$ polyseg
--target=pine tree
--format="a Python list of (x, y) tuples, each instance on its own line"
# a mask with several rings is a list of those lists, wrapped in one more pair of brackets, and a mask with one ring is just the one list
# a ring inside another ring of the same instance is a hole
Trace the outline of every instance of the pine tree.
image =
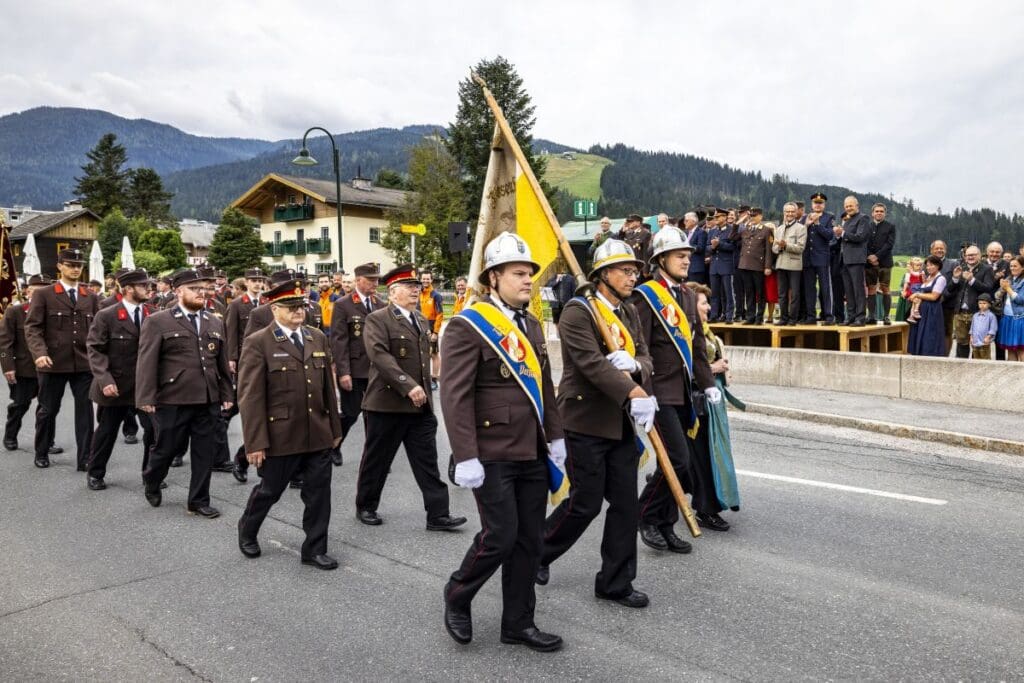
[(95, 147), (87, 153), (88, 163), (81, 168), (85, 175), (75, 179), (77, 183), (74, 192), (83, 201), (83, 205), (104, 218), (114, 207), (123, 207), (126, 203), (127, 185), (129, 172), (123, 169), (127, 156), (124, 146), (117, 143), (116, 135), (112, 133), (104, 134)]
[(171, 212), (170, 203), (175, 194), (165, 191), (160, 175), (150, 168), (139, 168), (129, 171), (124, 210), (128, 217), (143, 217), (154, 225), (162, 227), (176, 226), (176, 222)]
[[(447, 148), (459, 163), (464, 177), (463, 185), (469, 208), (469, 217), (474, 220), (478, 215), (494, 129), (494, 119), (479, 85), (469, 77), (459, 83), (459, 103), (455, 122), (448, 125)], [(535, 123), (535, 106), (514, 66), (501, 55), (492, 60), (482, 60), (473, 69), (484, 80), (502, 110), (519, 144), (530, 163), (537, 178), (542, 178), (548, 161), (540, 156), (534, 157), (532, 147), (532, 130)], [(541, 179), (541, 184), (550, 202), (554, 191)]]
[(229, 280), (243, 275), (246, 269), (261, 266), (265, 247), (260, 235), (258, 222), (236, 208), (229, 208), (223, 212), (219, 227), (213, 237), (208, 256), (209, 263), (216, 268), (226, 271)]

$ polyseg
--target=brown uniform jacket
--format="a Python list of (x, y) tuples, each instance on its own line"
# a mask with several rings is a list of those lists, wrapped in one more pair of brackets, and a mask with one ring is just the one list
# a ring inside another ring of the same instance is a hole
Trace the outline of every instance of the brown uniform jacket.
[(230, 302), (224, 320), (225, 324), (228, 360), (237, 362), (241, 351), (242, 344), (246, 336), (248, 322), (253, 310), (259, 305), (258, 301), (251, 299), (250, 294), (246, 293)]
[[(674, 342), (669, 336), (642, 294), (635, 293), (632, 300), (637, 311), (641, 330), (648, 345), (653, 367), (651, 381), (653, 392), (660, 405), (688, 405), (691, 401), (691, 379), (687, 375), (683, 361)], [(692, 335), (691, 354), (693, 370), (693, 383), (702, 390), (715, 385), (707, 356), (706, 343), (698, 313), (696, 295), (685, 284), (681, 288), (681, 306), (689, 324)], [(663, 279), (659, 279), (660, 283), (671, 291)]]
[[(425, 410), (432, 410), (432, 393), (430, 389), (430, 327), (425, 317), (417, 311), (413, 311), (422, 332), (418, 336), (402, 311), (392, 305), (376, 310), (367, 317), (364, 332), (364, 342), (370, 364), (367, 387), (362, 404), (363, 410), (400, 413), (419, 413)], [(418, 409), (407, 396), (417, 385), (425, 389), (428, 403)]]
[[(352, 377), (366, 379), (369, 375), (369, 360), (366, 353), (363, 335), (367, 314), (365, 300), (356, 290), (352, 293), (334, 302), (330, 339), (338, 377), (348, 375)], [(384, 308), (385, 304), (375, 295), (371, 294), (370, 300), (374, 311)]]
[(540, 323), (532, 315), (527, 317), (527, 337), (537, 354), (541, 369), (541, 383), (544, 411), (544, 425), (540, 424), (532, 402), (495, 351), (465, 319), (456, 315), (449, 323), (442, 338), (441, 351), (443, 358), (441, 385), (441, 406), (455, 462), (460, 462), (474, 458), (485, 461), (524, 461), (537, 459), (539, 454), (547, 453), (545, 443), (564, 436), (556, 403), (547, 349)]
[(30, 307), (30, 303), (11, 303), (5, 311), (0, 326), (0, 366), (3, 372), (15, 371), (16, 377), (36, 377), (36, 368), (25, 338), (25, 321)]
[(114, 305), (120, 303), (123, 297), (121, 293), (117, 292), (103, 299), (99, 303), (99, 308), (100, 310)]
[(740, 235), (740, 253), (738, 267), (743, 270), (761, 271), (772, 266), (772, 231), (762, 223), (757, 225), (748, 224)]
[(58, 282), (40, 289), (34, 293), (26, 321), (25, 333), (28, 346), (34, 360), (48, 355), (53, 362), (52, 368), (38, 369), (41, 373), (77, 373), (90, 371), (86, 347), (87, 335), (99, 305), (99, 298), (84, 285), (78, 285), (77, 304), (73, 305), (62, 284)]
[(227, 311), (227, 306), (215, 297), (206, 300), (206, 310), (211, 316), (215, 317), (223, 322)]
[(159, 311), (150, 316), (142, 327), (136, 371), (135, 405), (193, 405), (234, 401), (234, 394), (230, 379), (225, 347), (225, 335), (223, 323), (204, 309), (201, 313), (201, 333), (198, 337), (195, 329), (180, 307)]
[(240, 357), (238, 368), (239, 410), (241, 415), (244, 441), (247, 452), (265, 451), (268, 457), (323, 451), (330, 448), (342, 434), (329, 344), (325, 335), (317, 329), (302, 326), (303, 348), (299, 349), (275, 323), (256, 332), (246, 340), (247, 352)]
[[(88, 355), (93, 379), (90, 389), (90, 399), (99, 406), (115, 406), (134, 405), (134, 395), (140, 332), (133, 320), (128, 317), (127, 310), (121, 302), (114, 306), (110, 306), (97, 313), (87, 339)], [(102, 387), (115, 383), (119, 394), (116, 398), (103, 395)], [(143, 304), (140, 311), (140, 320), (145, 324), (151, 312), (149, 305)]]
[(642, 368), (630, 378), (614, 367), (605, 357), (611, 351), (604, 346), (596, 324), (587, 306), (574, 299), (564, 307), (558, 325), (563, 363), (563, 372), (559, 386), (557, 399), (564, 429), (602, 438), (617, 440), (623, 438), (623, 416), (629, 409), (628, 395), (636, 385), (648, 387), (652, 369), (652, 363), (636, 311), (632, 304), (624, 301), (620, 306), (620, 316), (633, 339), (636, 349), (635, 359)]

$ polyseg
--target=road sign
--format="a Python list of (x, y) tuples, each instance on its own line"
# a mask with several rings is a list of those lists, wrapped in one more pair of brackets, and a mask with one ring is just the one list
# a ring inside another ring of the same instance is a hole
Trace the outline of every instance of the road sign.
[(579, 199), (573, 201), (573, 214), (576, 219), (592, 219), (597, 217), (597, 203), (591, 200)]
[(400, 227), (402, 233), (409, 234), (419, 235), (421, 236), (425, 235), (426, 230), (426, 226), (422, 223), (417, 225), (403, 224)]

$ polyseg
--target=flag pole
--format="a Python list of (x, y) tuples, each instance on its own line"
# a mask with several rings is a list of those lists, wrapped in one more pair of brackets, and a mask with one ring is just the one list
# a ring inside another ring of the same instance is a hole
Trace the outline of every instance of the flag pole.
[[(483, 78), (471, 70), (471, 77), (481, 88), (485, 98), (496, 120), (495, 145), (499, 133), (504, 137), (520, 168), (538, 199), (557, 241), (560, 253), (577, 283), (576, 291), (586, 298), (605, 345), (608, 349), (619, 350), (618, 344), (601, 315), (597, 312), (593, 285), (585, 276), (548, 202), (528, 160), (516, 140), (515, 136), (502, 111)], [(658, 463), (692, 536), (700, 537), (702, 533), (669, 458), (664, 443), (655, 426), (648, 434), (653, 445)], [(473, 275), (473, 264), (482, 265), (483, 244), (474, 243), (474, 260), (469, 274)], [(634, 422), (634, 429), (643, 429)], [(480, 252), (480, 260), (476, 259), (478, 248)], [(492, 167), (488, 166), (488, 178)]]

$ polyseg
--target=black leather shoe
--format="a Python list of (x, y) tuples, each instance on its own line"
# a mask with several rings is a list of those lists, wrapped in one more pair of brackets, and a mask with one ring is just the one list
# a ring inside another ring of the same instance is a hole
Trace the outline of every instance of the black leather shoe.
[(183, 467), (183, 460), (182, 456), (175, 456), (170, 463), (170, 467)]
[(261, 549), (256, 539), (251, 539), (244, 537), (240, 530), (238, 537), (238, 542), (239, 548), (243, 555), (249, 558), (258, 558), (261, 554)]
[(855, 321), (850, 323), (846, 326), (851, 327), (865, 327), (866, 323), (862, 321)]
[(436, 531), (445, 531), (454, 529), (466, 523), (467, 519), (464, 517), (453, 517), (449, 514), (444, 516), (426, 520), (426, 529)]
[(742, 324), (745, 325), (753, 325), (758, 324), (756, 320), (752, 318), (749, 318), (744, 320)]
[(210, 471), (226, 473), (231, 473), (234, 469), (234, 465), (233, 461), (229, 460), (225, 460), (212, 466)]
[(76, 467), (76, 471), (79, 472), (86, 472), (87, 468), (85, 464), (78, 464)]
[(232, 473), (233, 477), (240, 483), (247, 483), (247, 472), (241, 469), (241, 467), (236, 463), (233, 464)]
[(64, 453), (64, 449), (62, 447), (56, 446), (51, 445), (48, 449), (48, 455), (56, 455)]
[(343, 466), (343, 456), (339, 448), (330, 451), (330, 456), (333, 466), (338, 467)]
[(878, 321), (873, 318), (867, 318), (864, 322), (866, 326), (869, 325), (876, 325)]
[(374, 526), (383, 524), (383, 520), (375, 511), (365, 510), (359, 510), (356, 515), (357, 519), (364, 524)]
[(443, 591), (444, 597), (444, 625), (449, 635), (458, 643), (464, 645), (472, 641), (472, 625), (471, 612), (469, 608), (464, 609), (455, 607), (451, 605), (447, 598), (447, 588)]
[(671, 527), (667, 527), (660, 530), (661, 535), (667, 545), (669, 551), (681, 554), (688, 554), (692, 552), (692, 544), (678, 536)]
[(187, 511), (189, 515), (198, 515), (208, 519), (212, 519), (220, 516), (220, 511), (210, 506), (206, 505), (207, 506), (201, 506), (197, 508), (188, 508)]
[(162, 481), (159, 486), (159, 490), (160, 488), (162, 490), (167, 488), (168, 486), (166, 482), (167, 481)]
[(38, 468), (47, 468), (51, 465), (48, 457), (43, 457), (36, 457), (34, 460), (34, 465)]
[(889, 326), (893, 323), (889, 317), (885, 317), (883, 320), (883, 326)]
[(136, 434), (129, 434), (124, 436), (124, 443), (129, 445), (133, 445), (138, 443), (138, 438)]
[(303, 481), (300, 477), (300, 479), (294, 479), (289, 482), (289, 488), (296, 489), (301, 489), (303, 486)]
[(301, 559), (302, 564), (313, 566), (322, 570), (335, 570), (338, 566), (338, 561), (326, 554), (322, 554), (306, 558)]
[(160, 507), (162, 500), (162, 495), (159, 489), (155, 491), (151, 491), (147, 489), (144, 491), (145, 497), (151, 506), (156, 507)]
[(6, 450), (12, 451), (18, 449), (18, 442), (14, 439), (4, 439), (3, 444)]
[(604, 595), (599, 593), (594, 594), (600, 599), (609, 600), (613, 601), (621, 605), (632, 608), (643, 608), (649, 605), (649, 599), (646, 594), (636, 590), (631, 591), (633, 592), (619, 598)]
[(817, 319), (813, 318), (808, 318), (803, 320), (798, 324), (805, 325), (817, 325)]
[(523, 644), (535, 651), (542, 652), (550, 652), (558, 650), (563, 646), (563, 639), (559, 636), (543, 632), (535, 627), (531, 627), (518, 631), (509, 631), (502, 629), (500, 637), (501, 642), (507, 644)]
[(87, 479), (87, 485), (90, 490), (97, 491), (106, 489), (107, 487), (103, 479), (90, 476)]
[(668, 546), (664, 537), (659, 529), (653, 525), (641, 523), (639, 527), (640, 538), (644, 544), (653, 549), (661, 551), (667, 550)]
[(729, 531), (730, 525), (716, 513), (711, 514), (697, 512), (696, 518), (700, 527), (717, 531)]
[(549, 566), (545, 566), (541, 565), (538, 569), (535, 579), (535, 583), (538, 585), (547, 585), (550, 579), (550, 570)]

